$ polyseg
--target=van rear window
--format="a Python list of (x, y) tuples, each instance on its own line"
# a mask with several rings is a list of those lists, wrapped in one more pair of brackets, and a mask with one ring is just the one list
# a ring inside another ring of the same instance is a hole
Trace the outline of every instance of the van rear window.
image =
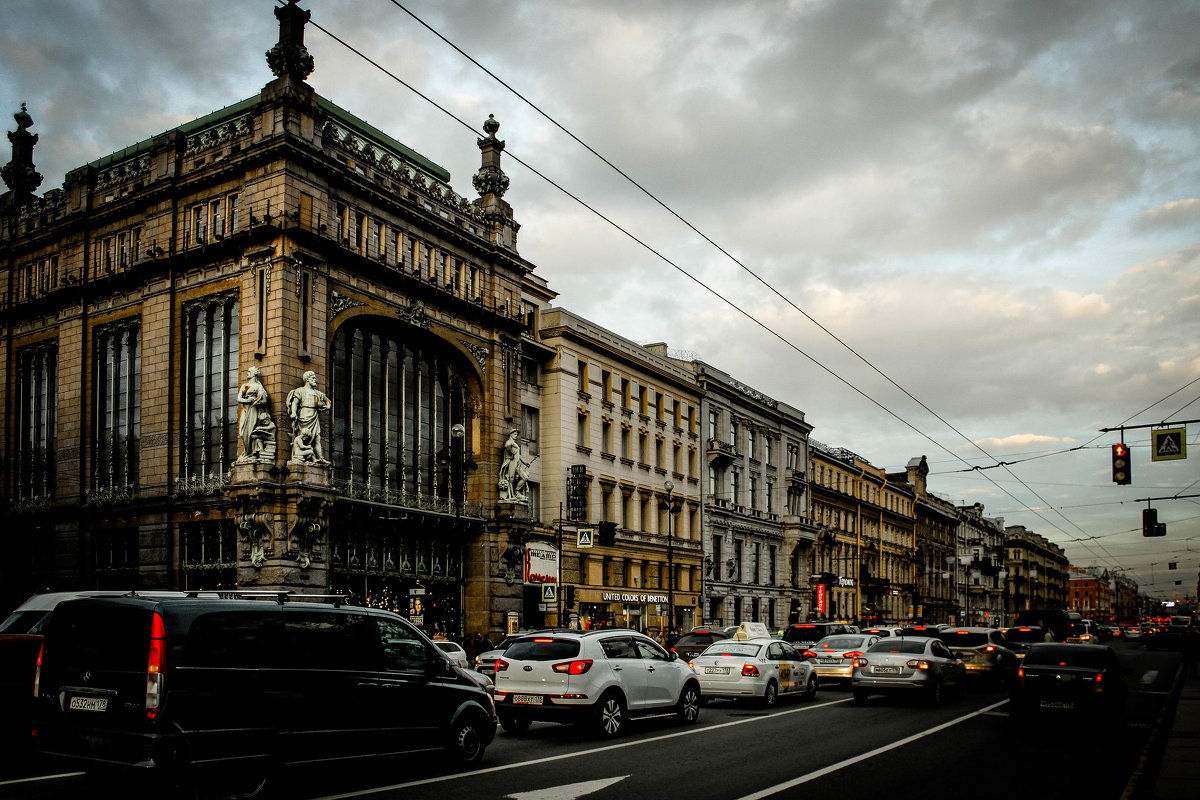
[(58, 607), (48, 626), (45, 660), (59, 668), (85, 668), (90, 670), (146, 672), (152, 612), (147, 608), (106, 605), (97, 607), (77, 606), (67, 603)]

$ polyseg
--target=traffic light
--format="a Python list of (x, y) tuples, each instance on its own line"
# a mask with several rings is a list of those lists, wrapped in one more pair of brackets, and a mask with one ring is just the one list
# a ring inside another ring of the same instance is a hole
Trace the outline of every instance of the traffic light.
[(1143, 510), (1143, 528), (1142, 535), (1146, 537), (1166, 536), (1166, 524), (1157, 522), (1157, 509), (1153, 508), (1147, 508)]
[(1131, 462), (1129, 448), (1123, 443), (1112, 444), (1112, 481), (1120, 485), (1127, 485), (1131, 483)]
[(611, 521), (602, 521), (598, 523), (598, 545), (610, 547), (615, 546), (616, 523)]
[(569, 585), (563, 588), (565, 592), (564, 597), (565, 608), (570, 609), (575, 605), (575, 586)]

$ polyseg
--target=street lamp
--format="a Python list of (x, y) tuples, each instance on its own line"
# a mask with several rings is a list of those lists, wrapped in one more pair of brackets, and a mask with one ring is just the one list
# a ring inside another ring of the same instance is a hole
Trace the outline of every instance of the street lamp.
[(454, 423), (450, 429), (452, 445), (453, 468), (455, 472), (452, 503), (454, 503), (456, 519), (460, 517), (463, 504), (465, 500), (465, 484), (464, 444), (466, 429), (462, 423)]
[(674, 569), (672, 516), (680, 511), (673, 502), (673, 494), (674, 484), (668, 480), (664, 482), (665, 500), (660, 502), (660, 509), (667, 512), (667, 527), (668, 531), (667, 540), (668, 584), (668, 614), (669, 626), (672, 631), (676, 628), (674, 597), (674, 590), (675, 576)]

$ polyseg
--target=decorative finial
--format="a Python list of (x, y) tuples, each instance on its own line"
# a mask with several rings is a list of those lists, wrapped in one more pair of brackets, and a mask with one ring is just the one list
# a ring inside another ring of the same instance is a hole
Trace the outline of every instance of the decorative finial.
[(500, 127), (500, 123), (495, 119), (494, 115), (489, 114), (488, 119), (483, 123), (482, 128), (490, 137), (494, 138), (496, 133)]
[(32, 117), (28, 114), (26, 102), (22, 102), (20, 110), (13, 115), (18, 127), (16, 131), (8, 132), (8, 138), (12, 146), (12, 159), (0, 169), (0, 177), (7, 186), (20, 196), (27, 196), (32, 194), (42, 182), (43, 176), (36, 171), (33, 161), (33, 149), (39, 139), (39, 135), (30, 133), (27, 129), (34, 124)]
[(289, 0), (289, 5), (275, 8), (274, 13), (280, 24), (279, 42), (266, 53), (267, 62), (273, 74), (278, 77), (291, 76), (304, 80), (312, 73), (315, 67), (315, 62), (303, 43), (304, 27), (311, 17), (311, 13), (298, 7), (297, 0)]

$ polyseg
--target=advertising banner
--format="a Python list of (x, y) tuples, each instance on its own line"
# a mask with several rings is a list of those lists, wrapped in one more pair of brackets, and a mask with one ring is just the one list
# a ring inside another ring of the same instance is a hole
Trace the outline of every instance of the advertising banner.
[(525, 584), (530, 585), (557, 584), (559, 580), (559, 554), (557, 549), (553, 544), (542, 542), (529, 542), (525, 548), (524, 579)]

